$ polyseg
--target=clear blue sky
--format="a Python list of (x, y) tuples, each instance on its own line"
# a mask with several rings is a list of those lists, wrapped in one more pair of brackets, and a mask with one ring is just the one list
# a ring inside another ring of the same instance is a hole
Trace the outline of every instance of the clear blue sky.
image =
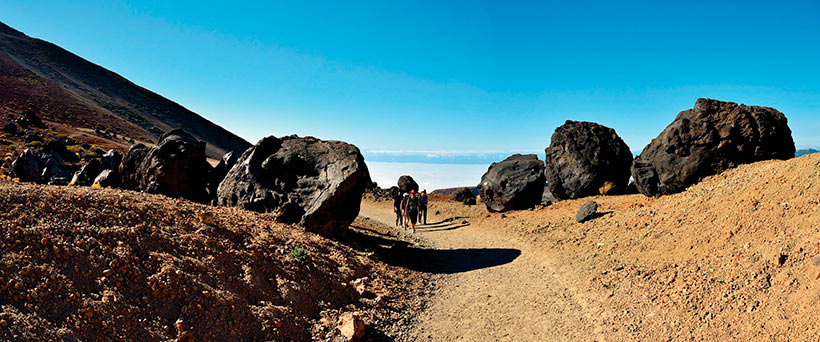
[(699, 96), (778, 108), (788, 116), (797, 147), (820, 147), (820, 5), (815, 1), (686, 1), (598, 2), (464, 1), (282, 2), (260, 1), (253, 5), (242, 1), (76, 1), (0, 0), (0, 20), (31, 36), (48, 40), (180, 103), (253, 142), (266, 135), (300, 134), (349, 141), (366, 150), (464, 152), (538, 152), (541, 157), (554, 129), (566, 119), (595, 121), (614, 128), (637, 153), (673, 119), (678, 112), (691, 107)]

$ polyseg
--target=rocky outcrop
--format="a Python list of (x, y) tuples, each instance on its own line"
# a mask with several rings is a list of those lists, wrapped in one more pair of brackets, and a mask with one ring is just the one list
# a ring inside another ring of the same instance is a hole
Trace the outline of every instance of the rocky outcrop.
[(230, 169), (234, 166), (238, 158), (233, 152), (228, 152), (222, 157), (217, 165), (212, 169), (211, 169), (208, 181), (208, 188), (209, 196), (214, 200), (217, 196), (217, 190), (219, 185), (227, 174)]
[(11, 135), (16, 135), (18, 131), (17, 126), (12, 122), (7, 122), (4, 126), (4, 127), (3, 131)]
[(418, 193), (419, 189), (419, 185), (416, 182), (411, 176), (407, 175), (402, 175), (404, 176), (399, 177), (397, 184), (402, 193), (408, 193), (412, 190)]
[(137, 172), (140, 165), (149, 151), (148, 147), (141, 143), (137, 143), (132, 145), (123, 157), (119, 166), (119, 172), (122, 188), (130, 190), (136, 190), (140, 187), (139, 176)]
[(708, 99), (698, 99), (693, 109), (680, 112), (673, 122), (651, 142), (635, 160), (631, 172), (639, 191), (648, 196), (657, 196), (679, 192), (696, 183), (704, 177), (716, 174), (741, 164), (770, 159), (788, 159), (794, 157), (795, 147), (785, 115), (775, 109), (768, 107), (739, 105), (735, 103)]
[(552, 194), (559, 199), (572, 199), (602, 194), (623, 193), (628, 185), (633, 157), (626, 143), (616, 134), (615, 130), (596, 123), (588, 122), (566, 121), (566, 123), (556, 129), (551, 138), (550, 146), (545, 150), (546, 154), (545, 162), (547, 183)]
[(41, 152), (37, 154), (39, 161), (39, 165), (43, 168), (41, 172), (40, 181), (42, 183), (53, 185), (67, 185), (72, 177), (72, 173), (66, 169), (65, 160), (57, 153), (51, 152), (47, 153)]
[(90, 186), (94, 183), (94, 179), (104, 170), (101, 162), (97, 159), (92, 159), (78, 171), (74, 174), (70, 184), (78, 186)]
[(57, 139), (50, 140), (43, 146), (42, 151), (44, 153), (53, 153), (58, 155), (66, 162), (72, 163), (76, 163), (80, 161), (79, 156), (75, 153), (68, 150), (65, 144), (61, 141)]
[(211, 167), (206, 161), (205, 148), (205, 142), (200, 141), (188, 133), (180, 129), (175, 129), (162, 135), (158, 144), (150, 148), (137, 169), (137, 176), (141, 190), (149, 193), (162, 194), (171, 197), (181, 197), (195, 202), (206, 203), (209, 199), (206, 186)]
[(100, 161), (101, 165), (104, 170), (118, 170), (119, 166), (121, 163), (123, 156), (117, 150), (111, 149), (104, 154), (103, 154)]
[(534, 154), (526, 155), (515, 154), (498, 163), (493, 163), (482, 177), (479, 187), (481, 199), (489, 211), (497, 212), (510, 210), (531, 208), (540, 203), (546, 181), (544, 170), (544, 164)]
[(114, 188), (119, 186), (119, 179), (117, 170), (108, 169), (101, 172), (93, 181), (93, 185), (108, 188)]
[(17, 159), (12, 163), (10, 175), (13, 178), (17, 178), (23, 182), (39, 182), (41, 177), (42, 171), (39, 160), (36, 154), (29, 149), (25, 149)]
[(358, 215), (362, 196), (371, 179), (362, 154), (354, 145), (338, 141), (325, 141), (310, 137), (287, 136), (281, 139), (271, 136), (262, 139), (255, 145), (243, 153), (218, 187), (217, 203), (221, 205), (236, 206), (255, 211), (276, 213), (280, 222), (298, 224), (310, 231), (328, 235), (345, 230)]
[(453, 195), (453, 200), (459, 202), (463, 203), (467, 205), (476, 205), (476, 197), (470, 188), (465, 187), (457, 190), (454, 196)]

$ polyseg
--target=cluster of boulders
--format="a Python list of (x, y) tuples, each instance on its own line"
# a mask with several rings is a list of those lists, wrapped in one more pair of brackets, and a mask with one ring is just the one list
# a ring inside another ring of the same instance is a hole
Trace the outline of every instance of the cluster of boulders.
[[(109, 173), (117, 169), (121, 156), (116, 150), (110, 150), (100, 158), (92, 159), (84, 166), (79, 167), (80, 158), (77, 154), (68, 150), (63, 142), (57, 139), (51, 139), (37, 153), (32, 149), (26, 149), (12, 162), (9, 176), (24, 182), (33, 182), (54, 185), (90, 185), (95, 184), (99, 180), (105, 186), (116, 186), (118, 177)], [(110, 171), (105, 175), (101, 175), (104, 171)]]
[(786, 116), (771, 107), (749, 106), (709, 99), (698, 99), (693, 109), (681, 112), (672, 123), (635, 158), (625, 143), (614, 130), (596, 123), (568, 121), (556, 129), (546, 150), (543, 164), (533, 155), (514, 155), (499, 163), (494, 163), (483, 177), (480, 186), (482, 200), (490, 211), (530, 208), (540, 203), (545, 181), (552, 195), (559, 199), (571, 199), (589, 196), (626, 193), (633, 189), (647, 196), (658, 196), (682, 191), (707, 176), (713, 175), (741, 164), (770, 159), (787, 159), (794, 156), (795, 148)]
[(475, 195), (472, 190), (468, 187), (462, 187), (464, 188), (459, 188), (453, 196), (453, 200), (462, 203), (466, 205), (475, 205), (477, 201)]
[(58, 140), (51, 140), (37, 154), (28, 148), (12, 164), (11, 176), (23, 181), (62, 185), (117, 187), (182, 198), (197, 202), (241, 207), (253, 211), (275, 213), (280, 222), (298, 224), (310, 231), (326, 234), (334, 234), (346, 229), (358, 215), (362, 195), (371, 181), (363, 156), (355, 146), (340, 141), (325, 141), (310, 137), (289, 136), (280, 139), (272, 136), (262, 139), (238, 157), (232, 152), (226, 153), (214, 168), (207, 162), (204, 142), (179, 128), (161, 135), (158, 145), (149, 147), (139, 143), (132, 145), (124, 156), (112, 149), (99, 158), (90, 160), (83, 166), (72, 164), (80, 161), (79, 157)]

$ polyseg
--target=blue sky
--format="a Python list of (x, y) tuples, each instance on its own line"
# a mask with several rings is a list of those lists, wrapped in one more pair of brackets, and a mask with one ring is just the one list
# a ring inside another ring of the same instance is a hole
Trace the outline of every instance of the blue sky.
[(820, 146), (820, 6), (819, 2), (729, 1), (642, 2), (500, 1), (317, 2), (165, 1), (0, 1), (0, 20), (31, 36), (48, 40), (182, 104), (252, 142), (266, 135), (309, 135), (352, 142), (366, 152), (369, 160), (393, 160), (380, 157), (407, 154), (428, 156), (528, 152), (542, 154), (554, 129), (568, 119), (594, 121), (615, 128), (636, 154), (681, 111), (692, 107), (698, 96), (778, 108), (788, 116), (798, 148)]

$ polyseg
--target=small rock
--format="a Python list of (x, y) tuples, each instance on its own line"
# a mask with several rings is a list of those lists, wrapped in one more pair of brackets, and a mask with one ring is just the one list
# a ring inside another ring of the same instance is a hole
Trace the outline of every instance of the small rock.
[(435, 215), (439, 215), (440, 213), (441, 212), (437, 210), (436, 212), (435, 210)]
[(576, 215), (576, 221), (580, 223), (585, 221), (593, 217), (596, 213), (598, 208), (598, 204), (593, 201), (589, 201), (582, 206), (579, 210)]
[(467, 224), (470, 223), (466, 220), (464, 220), (460, 223), (463, 224)]
[(503, 219), (507, 217), (506, 215), (502, 213), (502, 214), (499, 215), (499, 218)]
[(337, 327), (340, 331), (342, 336), (347, 340), (352, 340), (357, 339), (363, 336), (365, 332), (365, 325), (360, 313), (349, 312), (345, 312), (339, 317), (339, 321)]

